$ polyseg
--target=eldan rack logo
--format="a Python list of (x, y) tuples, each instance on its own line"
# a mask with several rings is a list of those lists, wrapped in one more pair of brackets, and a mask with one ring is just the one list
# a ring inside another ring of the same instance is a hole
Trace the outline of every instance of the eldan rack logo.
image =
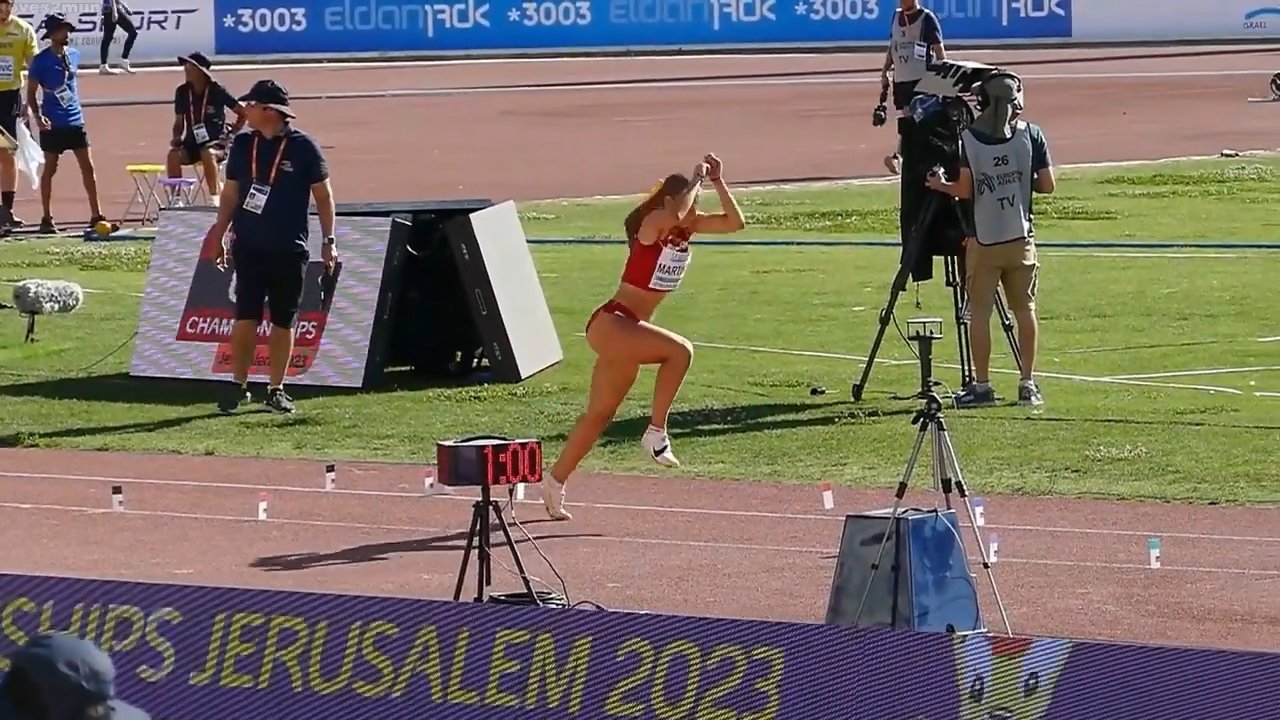
[(1280, 19), (1280, 7), (1274, 6), (1268, 7), (1260, 7), (1245, 13), (1244, 17), (1243, 26), (1244, 30), (1266, 30), (1268, 27), (1267, 17)]

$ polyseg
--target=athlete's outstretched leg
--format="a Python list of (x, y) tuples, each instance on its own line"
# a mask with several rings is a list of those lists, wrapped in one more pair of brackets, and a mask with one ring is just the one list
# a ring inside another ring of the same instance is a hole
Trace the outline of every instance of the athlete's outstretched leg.
[(598, 358), (593, 370), (586, 409), (574, 425), (558, 458), (544, 476), (541, 492), (548, 514), (555, 520), (568, 520), (573, 516), (563, 509), (564, 484), (612, 420), (618, 408), (632, 387), (638, 374), (639, 365), (624, 361)]

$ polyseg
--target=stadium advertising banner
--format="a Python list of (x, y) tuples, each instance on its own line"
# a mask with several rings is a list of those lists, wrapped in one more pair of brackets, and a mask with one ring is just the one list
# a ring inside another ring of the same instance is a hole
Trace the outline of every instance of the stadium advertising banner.
[[(218, 55), (381, 53), (423, 54), (474, 51), (615, 50), (631, 48), (822, 45), (863, 43), (885, 45), (896, 0), (429, 0), (423, 4), (391, 0), (213, 0), (216, 16), (215, 45)], [(1072, 37), (1072, 0), (935, 0), (927, 3), (941, 16), (947, 40), (1067, 39)]]
[(89, 638), (113, 655), (119, 696), (162, 720), (367, 718), (413, 720), (429, 717), (498, 720), (582, 718), (783, 720), (793, 718), (874, 718), (882, 720), (954, 720), (1004, 717), (1022, 720), (1077, 720), (1081, 718), (1220, 720), (1256, 717), (1280, 701), (1280, 655), (998, 636), (862, 630), (819, 624), (784, 623), (555, 608), (546, 609), (405, 599), (14, 575), (0, 575), (0, 653), (7, 654), (39, 630), (65, 630)]
[[(211, 0), (127, 0), (131, 19), (138, 32), (138, 38), (130, 58), (135, 63), (161, 61), (176, 62), (176, 57), (196, 51), (212, 53), (214, 36), (213, 7)], [(81, 51), (81, 68), (91, 68), (99, 65), (102, 34), (101, 0), (82, 0), (78, 2), (51, 1), (27, 2), (19, 0), (14, 5), (14, 14), (37, 26), (47, 14), (62, 12), (75, 26), (70, 43)], [(111, 49), (110, 62), (118, 61), (126, 36), (123, 30), (116, 29)]]
[[(203, 242), (215, 215), (211, 210), (162, 211), (153, 246), (130, 371), (131, 376), (188, 379), (231, 379), (230, 338), (235, 313), (234, 268), (224, 270), (215, 263), (217, 244)], [(312, 246), (301, 303), (295, 327), (295, 349), (287, 373), (290, 384), (359, 388), (363, 386), (392, 220), (388, 218), (339, 217), (335, 229), (342, 255), (334, 274), (325, 273), (319, 246), (320, 230), (315, 216), (310, 217)], [(268, 369), (269, 313), (259, 327), (250, 379), (265, 379)]]
[(1080, 34), (1098, 41), (1154, 40), (1165, 41), (1213, 39), (1252, 40), (1266, 41), (1280, 38), (1280, 2), (1274, 0), (1125, 0), (1121, 3), (1111, 0), (1077, 0), (1076, 27)]

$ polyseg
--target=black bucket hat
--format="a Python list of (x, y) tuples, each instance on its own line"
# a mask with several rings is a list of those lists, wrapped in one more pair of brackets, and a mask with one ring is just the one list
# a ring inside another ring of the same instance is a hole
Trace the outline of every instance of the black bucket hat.
[(75, 24), (67, 20), (64, 13), (59, 12), (46, 15), (40, 24), (44, 31), (42, 38), (48, 40), (56, 30), (63, 27), (67, 28), (69, 32), (75, 32), (76, 28)]
[(238, 98), (241, 103), (260, 105), (275, 110), (288, 118), (295, 118), (296, 116), (289, 106), (289, 96), (287, 90), (273, 80), (265, 79), (255, 83), (247, 93)]
[(212, 63), (206, 55), (201, 52), (197, 51), (183, 56), (179, 56), (177, 59), (178, 64), (183, 66), (190, 65), (201, 71), (202, 73), (211, 78), (211, 73)]
[(11, 671), (20, 670), (39, 688), (53, 720), (67, 720), (86, 717), (86, 711), (93, 708), (102, 720), (150, 720), (149, 714), (116, 698), (115, 689), (115, 669), (108, 655), (91, 642), (66, 633), (45, 633), (32, 638), (28, 643), (10, 655)]

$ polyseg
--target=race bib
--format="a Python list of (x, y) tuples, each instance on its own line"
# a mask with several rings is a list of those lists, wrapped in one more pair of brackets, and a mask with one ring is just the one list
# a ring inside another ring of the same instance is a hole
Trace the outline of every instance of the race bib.
[(914, 45), (914, 55), (916, 59), (923, 60), (927, 58), (928, 50), (927, 44), (922, 42), (916, 42)]
[(197, 124), (192, 128), (195, 141), (199, 144), (203, 144), (208, 143), (210, 139), (207, 127), (203, 124)]
[(264, 208), (270, 193), (270, 187), (266, 185), (254, 182), (250, 187), (243, 205), (244, 209), (255, 214), (261, 214)]
[(691, 260), (691, 253), (689, 249), (682, 250), (672, 247), (664, 247), (659, 257), (649, 284), (650, 289), (668, 291), (677, 289)]
[(54, 91), (54, 96), (63, 107), (69, 108), (75, 106), (75, 97), (70, 88), (64, 85)]
[(15, 76), (14, 68), (15, 70), (14, 58), (11, 56), (0, 56), (0, 82), (8, 83), (13, 81)]

